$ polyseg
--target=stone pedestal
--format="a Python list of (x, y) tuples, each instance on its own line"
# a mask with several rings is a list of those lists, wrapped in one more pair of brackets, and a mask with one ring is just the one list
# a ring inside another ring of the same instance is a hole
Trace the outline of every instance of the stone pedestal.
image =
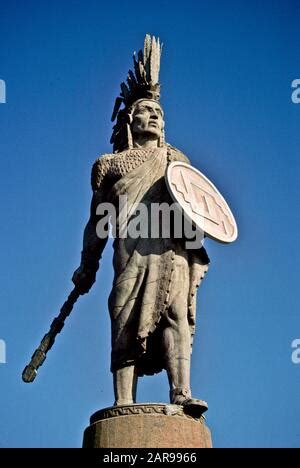
[(90, 426), (85, 429), (83, 443), (83, 448), (211, 448), (212, 444), (210, 431), (205, 424), (205, 419), (202, 415), (198, 420), (185, 414), (181, 406), (159, 403), (145, 403), (143, 404), (137, 404), (106, 408), (97, 412), (90, 417)]

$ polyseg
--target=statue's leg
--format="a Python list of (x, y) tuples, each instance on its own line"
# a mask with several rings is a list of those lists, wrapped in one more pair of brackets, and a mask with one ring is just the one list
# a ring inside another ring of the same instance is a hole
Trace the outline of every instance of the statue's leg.
[(119, 369), (113, 372), (114, 393), (115, 397), (115, 401), (114, 405), (117, 406), (122, 405), (131, 404), (135, 403), (136, 399), (137, 380), (137, 376), (134, 365), (130, 365)]
[(186, 310), (186, 304), (183, 304), (182, 297), (178, 291), (177, 301), (170, 306), (167, 319), (167, 325), (163, 332), (163, 346), (165, 358), (165, 364), (168, 376), (170, 387), (170, 395), (171, 403), (175, 403), (175, 400), (190, 398), (191, 396), (190, 383), (190, 361), (191, 353), (190, 334)]
[(174, 271), (170, 293), (168, 310), (165, 316), (166, 320), (166, 325), (163, 332), (163, 347), (165, 359), (165, 365), (168, 376), (170, 388), (170, 401), (171, 403), (185, 406), (194, 416), (199, 416), (207, 409), (207, 405), (204, 401), (191, 398), (190, 377), (191, 343), (191, 338), (190, 329), (188, 321), (188, 302), (189, 282), (188, 269), (182, 258), (177, 259), (177, 263), (175, 258)]

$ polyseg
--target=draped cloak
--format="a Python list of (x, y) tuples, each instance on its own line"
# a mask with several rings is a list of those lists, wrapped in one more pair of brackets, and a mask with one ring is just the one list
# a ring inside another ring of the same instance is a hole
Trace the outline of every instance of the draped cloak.
[[(117, 236), (113, 242), (114, 252), (113, 262), (114, 270), (113, 286), (108, 301), (112, 334), (111, 371), (135, 363), (138, 375), (151, 374), (161, 371), (164, 366), (160, 335), (166, 323), (169, 305), (169, 299), (174, 291), (184, 291), (184, 300), (191, 336), (191, 345), (195, 329), (196, 309), (196, 290), (208, 268), (209, 259), (203, 247), (197, 250), (186, 250), (182, 239), (160, 238), (121, 238)], [(127, 196), (128, 212), (132, 204), (141, 203), (150, 208), (152, 203), (172, 203), (164, 178), (168, 162), (178, 160), (189, 163), (188, 159), (179, 151), (169, 145), (162, 148), (148, 149), (132, 149), (117, 154), (101, 156), (95, 163), (92, 172), (92, 186), (99, 200), (113, 203), (117, 211), (117, 233), (120, 226), (118, 198), (122, 194)], [(174, 273), (177, 264), (179, 259), (182, 270), (180, 276)], [(152, 223), (149, 214), (148, 223)]]

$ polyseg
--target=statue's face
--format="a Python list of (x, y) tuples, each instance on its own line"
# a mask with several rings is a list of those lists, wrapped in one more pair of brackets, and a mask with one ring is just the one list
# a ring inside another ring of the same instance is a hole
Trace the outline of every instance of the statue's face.
[(142, 100), (136, 104), (133, 110), (132, 119), (132, 130), (133, 134), (147, 134), (153, 139), (158, 138), (162, 135), (162, 131), (164, 127), (163, 112), (159, 104), (153, 101), (149, 100)]

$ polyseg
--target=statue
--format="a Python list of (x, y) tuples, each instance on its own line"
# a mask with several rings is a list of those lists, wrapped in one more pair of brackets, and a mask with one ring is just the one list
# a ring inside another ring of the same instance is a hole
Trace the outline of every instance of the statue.
[[(230, 242), (235, 239), (237, 234), (235, 222), (225, 201), (210, 182), (202, 175), (203, 181), (199, 184), (198, 179), (190, 181), (198, 191), (198, 199), (190, 203), (193, 195), (188, 186), (189, 177), (193, 178), (196, 174), (189, 175), (190, 162), (182, 152), (165, 142), (164, 125), (164, 114), (160, 101), (159, 73), (161, 52), (159, 40), (146, 35), (143, 51), (134, 56), (134, 71), (129, 71), (126, 84), (121, 82), (121, 94), (116, 100), (112, 118), (115, 122), (111, 139), (113, 153), (104, 155), (97, 159), (92, 167), (91, 180), (93, 192), (89, 220), (85, 228), (80, 266), (74, 273), (72, 278), (75, 288), (56, 319), (23, 374), (23, 379), (28, 382), (33, 380), (38, 366), (42, 363), (79, 294), (86, 294), (94, 284), (102, 253), (108, 238), (108, 218), (104, 218), (100, 208), (109, 204), (116, 209), (113, 265), (114, 269), (113, 287), (108, 301), (112, 336), (111, 367), (114, 385), (115, 405), (129, 405), (136, 402), (136, 390), (138, 377), (166, 370), (170, 387), (170, 403), (183, 406), (184, 411), (198, 417), (208, 408), (206, 402), (192, 397), (190, 385), (190, 368), (192, 343), (195, 330), (196, 306), (196, 292), (208, 269), (209, 258), (202, 244), (195, 248), (186, 248), (185, 237), (143, 236), (120, 235), (124, 222), (120, 207), (120, 199), (126, 198), (128, 220), (135, 217), (134, 207), (138, 204), (148, 208), (156, 204), (170, 205), (182, 195), (181, 204), (191, 205), (191, 222), (200, 214), (197, 200), (202, 199), (206, 209), (205, 220), (212, 225), (206, 229), (204, 234), (223, 242)], [(156, 221), (148, 213), (144, 220), (148, 227)], [(181, 172), (172, 178), (171, 169), (175, 169), (179, 165)], [(182, 175), (185, 168), (187, 176)]]
[[(112, 291), (109, 298), (109, 310), (112, 323), (112, 343), (111, 368), (114, 383), (115, 405), (131, 404), (136, 401), (137, 378), (145, 374), (150, 375), (166, 369), (170, 386), (170, 401), (174, 404), (188, 406), (202, 412), (206, 406), (205, 402), (192, 398), (190, 386), (190, 365), (192, 336), (195, 328), (196, 290), (208, 269), (209, 259), (203, 247), (196, 251), (185, 251), (180, 240), (168, 239), (116, 238), (114, 244), (114, 279)], [(129, 70), (128, 85), (121, 83), (121, 98), (117, 98), (113, 118), (118, 118), (111, 137), (114, 153), (101, 156), (93, 165), (91, 178), (93, 193), (90, 218), (85, 229), (81, 264), (73, 276), (73, 282), (86, 294), (95, 280), (100, 258), (107, 239), (99, 239), (96, 232), (97, 218), (96, 209), (99, 204), (109, 201), (117, 206), (118, 196), (126, 194), (129, 203), (138, 201), (148, 205), (152, 203), (172, 202), (164, 178), (168, 163), (175, 161), (189, 162), (185, 155), (164, 141), (164, 114), (160, 102), (158, 77), (161, 48), (159, 42), (147, 35), (145, 39), (144, 53), (139, 52), (138, 59), (134, 57), (135, 75)], [(124, 109), (118, 109), (123, 101)]]

